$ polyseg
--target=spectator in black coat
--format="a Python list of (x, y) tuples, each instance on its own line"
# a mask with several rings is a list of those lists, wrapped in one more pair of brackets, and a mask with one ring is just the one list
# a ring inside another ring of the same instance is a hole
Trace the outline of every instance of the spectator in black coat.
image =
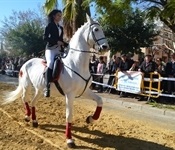
[[(114, 75), (118, 69), (121, 61), (121, 58), (119, 57), (114, 57), (113, 61), (112, 62), (110, 67), (108, 68), (110, 68), (109, 72), (110, 76), (107, 84), (113, 86), (114, 85), (115, 77)], [(111, 88), (107, 88), (106, 91), (107, 92), (111, 92), (111, 91), (111, 89), (114, 94), (115, 93), (114, 90), (112, 90)]]
[(113, 55), (113, 57), (109, 63), (108, 66), (108, 70), (110, 75), (114, 73), (112, 73), (113, 71), (113, 66), (116, 60), (116, 55)]
[(113, 74), (111, 75), (115, 74), (118, 69), (120, 65), (121, 59), (120, 57), (114, 57), (114, 58), (110, 66), (109, 73), (110, 75)]
[[(92, 74), (92, 80), (97, 82), (98, 81), (97, 78), (99, 76), (95, 75), (97, 73), (97, 69), (98, 61), (97, 62), (96, 57), (97, 56), (93, 55), (90, 61), (89, 66), (90, 73)], [(92, 83), (91, 88), (91, 89), (95, 89), (96, 85), (97, 84)]]
[(134, 62), (130, 69), (128, 70), (131, 71), (138, 71), (139, 69), (139, 61), (138, 60), (134, 61)]
[(139, 72), (140, 71), (144, 73), (144, 77), (150, 77), (149, 73), (150, 75), (150, 73), (155, 71), (157, 68), (157, 66), (155, 62), (153, 61), (152, 60), (152, 56), (150, 55), (146, 55), (145, 58), (145, 60), (144, 60), (139, 68)]
[(97, 56), (93, 55), (91, 61), (90, 59), (89, 67), (90, 73), (94, 73), (94, 75), (97, 71), (97, 69), (98, 61), (96, 59), (96, 57)]
[[(129, 71), (129, 70), (133, 64), (133, 61), (131, 61), (127, 59), (127, 55), (126, 54), (122, 54), (124, 55), (121, 55), (121, 58), (122, 60), (119, 66), (119, 71)], [(120, 92), (120, 97), (126, 97), (129, 95), (125, 92)]]
[[(150, 78), (148, 77), (150, 77), (150, 73), (156, 71), (157, 70), (157, 66), (155, 62), (153, 61), (152, 60), (152, 56), (150, 55), (146, 55), (145, 58), (145, 60), (144, 60), (139, 68), (139, 72), (140, 71), (144, 73), (144, 77)], [(147, 81), (144, 82), (144, 87), (149, 87), (149, 82)], [(144, 97), (140, 96), (139, 99), (140, 100), (144, 99)], [(156, 88), (155, 84), (153, 82), (152, 87)]]
[[(171, 78), (175, 77), (175, 54), (174, 52), (171, 56), (171, 61), (167, 63), (165, 69), (165, 73), (167, 77), (173, 77)], [(169, 94), (170, 93), (171, 93), (175, 91), (175, 82), (173, 81), (169, 81), (167, 82), (168, 86), (168, 90), (167, 88)]]
[(126, 54), (125, 54), (121, 55), (121, 57), (122, 61), (120, 62), (119, 69), (121, 71), (128, 71), (131, 67), (133, 65), (133, 61), (129, 61), (127, 58)]
[(161, 58), (157, 58), (156, 61), (157, 67), (157, 71), (161, 76), (165, 76), (165, 64), (162, 60)]
[(129, 66), (127, 67), (131, 68), (134, 63), (134, 61), (131, 57), (133, 56), (131, 55), (133, 54), (129, 53), (126, 55), (128, 63)]

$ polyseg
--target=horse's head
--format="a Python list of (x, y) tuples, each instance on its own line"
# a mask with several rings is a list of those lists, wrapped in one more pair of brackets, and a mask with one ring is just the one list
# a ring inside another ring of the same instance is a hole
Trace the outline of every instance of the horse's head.
[(100, 51), (101, 50), (107, 50), (109, 47), (107, 40), (101, 27), (99, 24), (100, 23), (95, 22), (92, 18), (87, 15), (86, 16), (89, 26), (89, 31), (87, 37), (87, 42), (89, 43), (90, 47)]

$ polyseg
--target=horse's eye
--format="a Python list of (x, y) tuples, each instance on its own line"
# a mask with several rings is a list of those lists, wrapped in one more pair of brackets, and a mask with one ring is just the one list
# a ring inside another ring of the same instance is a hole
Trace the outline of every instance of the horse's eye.
[(97, 28), (94, 29), (96, 32), (100, 30)]

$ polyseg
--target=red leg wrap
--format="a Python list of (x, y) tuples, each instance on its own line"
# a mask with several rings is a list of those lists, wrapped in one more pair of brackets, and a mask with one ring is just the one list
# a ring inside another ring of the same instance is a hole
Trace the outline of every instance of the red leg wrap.
[(35, 107), (32, 107), (32, 120), (36, 120)]
[(71, 133), (71, 123), (67, 123), (66, 126), (66, 137), (67, 139), (71, 139), (72, 138)]
[(28, 103), (26, 102), (25, 101), (26, 114), (28, 116), (32, 115), (31, 114), (31, 111)]
[(102, 108), (103, 107), (97, 107), (95, 112), (93, 116), (91, 117), (95, 120), (97, 120), (99, 118)]

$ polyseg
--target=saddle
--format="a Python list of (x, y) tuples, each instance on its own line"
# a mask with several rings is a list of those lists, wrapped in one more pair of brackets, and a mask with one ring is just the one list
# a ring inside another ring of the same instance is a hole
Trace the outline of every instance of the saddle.
[[(60, 74), (63, 68), (63, 63), (61, 59), (61, 57), (60, 57), (57, 55), (56, 57), (55, 55), (53, 68), (51, 82), (54, 82), (59, 80)], [(43, 63), (43, 65), (47, 67), (47, 63), (45, 59), (42, 63)], [(45, 70), (43, 74), (44, 76), (45, 72)]]

